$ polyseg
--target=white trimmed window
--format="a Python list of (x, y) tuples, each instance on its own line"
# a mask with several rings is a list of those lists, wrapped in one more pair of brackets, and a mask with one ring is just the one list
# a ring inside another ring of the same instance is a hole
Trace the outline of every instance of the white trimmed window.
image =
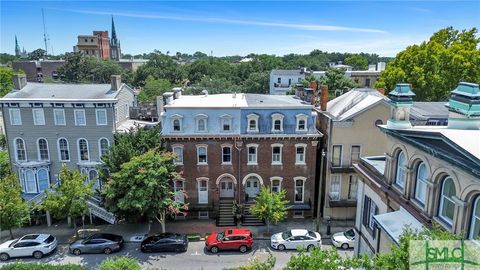
[(85, 110), (74, 110), (75, 124), (77, 126), (86, 126)]
[(14, 141), (15, 145), (16, 161), (26, 161), (27, 159), (26, 149), (24, 140), (21, 138), (16, 138)]
[(173, 153), (177, 156), (176, 157), (174, 161), (174, 164), (177, 165), (183, 165), (183, 146), (181, 145), (176, 145), (172, 147), (172, 149)]
[(341, 167), (342, 165), (342, 145), (333, 145), (332, 150), (333, 148), (332, 155), (332, 167)]
[(456, 189), (452, 177), (446, 177), (442, 182), (440, 198), (440, 203), (438, 215), (440, 218), (450, 225), (453, 225), (453, 220), (455, 208), (455, 203), (453, 197), (456, 196)]
[(304, 187), (306, 179), (302, 177), (295, 177), (294, 179), (295, 183), (295, 187), (294, 202), (297, 203), (303, 203), (304, 201)]
[(259, 116), (256, 114), (252, 114), (254, 113), (247, 115), (248, 127), (248, 132), (259, 132), (258, 124)]
[(425, 205), (426, 201), (427, 187), (427, 176), (428, 178), (427, 170), (425, 164), (422, 162), (418, 165), (417, 169), (415, 186), (414, 197), (416, 201), (418, 201), (421, 205)]
[(247, 165), (257, 165), (257, 156), (258, 144), (249, 144), (248, 143), (247, 148), (248, 153), (247, 151), (248, 156)]
[(361, 146), (357, 145), (352, 145), (351, 148), (351, 154), (350, 163), (351, 167), (354, 163), (358, 163), (360, 159), (361, 151)]
[(207, 153), (207, 149), (208, 149), (206, 145), (198, 145), (197, 148), (197, 165), (206, 165), (208, 164)]
[(222, 164), (232, 165), (232, 146), (222, 146)]
[(106, 109), (96, 109), (96, 121), (97, 125), (107, 125), (107, 113)]
[(478, 195), (473, 204), (473, 208), (471, 222), (470, 228), (469, 239), (480, 239), (480, 195), (479, 197)]
[(272, 115), (272, 127), (271, 131), (274, 132), (283, 132), (283, 123), (284, 115), (277, 113), (273, 114)]
[(273, 144), (271, 145), (272, 149), (272, 165), (281, 165), (282, 163), (282, 151), (283, 145), (281, 144)]
[(69, 145), (67, 139), (63, 138), (60, 138), (58, 141), (59, 159), (60, 161), (64, 161), (66, 162), (70, 161), (69, 149)]
[(298, 165), (305, 165), (306, 163), (306, 149), (307, 145), (305, 144), (297, 144), (295, 145), (296, 151), (296, 159), (295, 164)]
[(42, 109), (36, 108), (38, 109), (32, 109), (33, 117), (34, 126), (35, 125), (45, 125), (45, 123), (44, 110)]
[(348, 198), (350, 200), (356, 200), (357, 194), (358, 180), (358, 176), (356, 175), (350, 175), (349, 183)]
[(9, 109), (10, 119), (11, 126), (12, 125), (22, 125), (22, 122), (20, 109)]
[(395, 184), (402, 189), (404, 189), (405, 184), (406, 172), (406, 163), (407, 165), (406, 157), (403, 151), (401, 151), (397, 156), (397, 162), (396, 171)]
[(308, 130), (307, 124), (308, 116), (304, 114), (300, 114), (296, 115), (296, 132), (304, 132)]
[(221, 116), (221, 121), (220, 119), (221, 125), (221, 131), (226, 132), (228, 132), (232, 130), (232, 117), (230, 115), (226, 114), (226, 115)]
[(89, 150), (88, 143), (86, 139), (79, 139), (78, 142), (78, 150), (79, 160), (82, 161), (88, 161), (90, 160), (89, 155)]
[(330, 191), (329, 196), (331, 201), (336, 201), (340, 200), (341, 182), (341, 176), (339, 175), (331, 175), (330, 180), (331, 178), (330, 185)]
[(54, 119), (55, 125), (66, 125), (65, 114), (64, 109), (54, 109), (53, 111), (54, 115)]
[(183, 131), (182, 122), (183, 116), (176, 114), (169, 117), (171, 118), (172, 130), (174, 132), (181, 132)]
[(49, 154), (48, 143), (46, 139), (42, 138), (41, 138), (37, 140), (37, 146), (38, 156), (38, 160), (45, 161), (49, 160)]
[(271, 184), (271, 192), (280, 192), (281, 190), (281, 185), (283, 178), (279, 177), (272, 177), (270, 178)]
[(99, 158), (100, 158), (108, 152), (109, 146), (110, 146), (109, 141), (107, 138), (100, 138), (99, 141)]
[(207, 127), (208, 121), (208, 116), (204, 114), (200, 114), (196, 116), (195, 115), (196, 123), (196, 132), (208, 132), (208, 125)]

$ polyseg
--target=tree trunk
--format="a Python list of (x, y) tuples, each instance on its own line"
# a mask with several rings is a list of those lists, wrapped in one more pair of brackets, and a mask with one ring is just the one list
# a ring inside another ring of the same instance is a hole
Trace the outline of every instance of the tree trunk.
[(165, 233), (165, 220), (163, 220), (159, 223), (161, 223), (162, 231), (162, 233)]
[(270, 233), (270, 222), (271, 221), (267, 220), (267, 233)]
[(9, 231), (11, 239), (14, 239), (12, 228), (10, 228)]
[(72, 218), (73, 224), (74, 229), (76, 238), (78, 239), (79, 237), (78, 231), (77, 229), (76, 218)]

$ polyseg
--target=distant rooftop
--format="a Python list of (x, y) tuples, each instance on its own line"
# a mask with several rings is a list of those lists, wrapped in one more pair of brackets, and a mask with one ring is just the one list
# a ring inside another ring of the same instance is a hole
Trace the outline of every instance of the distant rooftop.
[[(21, 100), (41, 100), (45, 99), (50, 100), (54, 99), (61, 100), (81, 100), (104, 99), (108, 99), (112, 100), (116, 98), (118, 91), (113, 91), (110, 84), (63, 84), (41, 83), (32, 83), (28, 82), (21, 90), (16, 90), (12, 91), (3, 97), (0, 101)], [(126, 87), (124, 83), (122, 87)]]
[(276, 95), (252, 94), (246, 94), (240, 93), (238, 94), (222, 94), (200, 95), (183, 95), (179, 98), (174, 100), (171, 104), (165, 105), (165, 108), (240, 108), (266, 108), (270, 107), (274, 108), (283, 107), (302, 107), (309, 108), (311, 105), (293, 96), (285, 95), (286, 96)]
[(439, 119), (448, 119), (449, 112), (445, 105), (448, 102), (414, 102), (410, 112), (410, 118), (421, 120), (427, 120), (432, 118)]
[(332, 100), (327, 103), (327, 111), (335, 120), (340, 121), (346, 120), (371, 107), (380, 102), (387, 102), (390, 100), (388, 98), (376, 90), (367, 88), (355, 88), (340, 96)]
[(271, 74), (276, 75), (300, 75), (305, 74), (302, 71), (302, 69), (289, 69), (291, 70), (283, 69), (273, 69), (271, 72)]

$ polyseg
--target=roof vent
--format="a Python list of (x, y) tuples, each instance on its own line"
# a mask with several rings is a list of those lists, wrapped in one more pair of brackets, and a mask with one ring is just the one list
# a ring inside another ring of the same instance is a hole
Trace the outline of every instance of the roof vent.
[(204, 94), (204, 96), (208, 96), (208, 92), (205, 88), (203, 91), (202, 89), (202, 94)]

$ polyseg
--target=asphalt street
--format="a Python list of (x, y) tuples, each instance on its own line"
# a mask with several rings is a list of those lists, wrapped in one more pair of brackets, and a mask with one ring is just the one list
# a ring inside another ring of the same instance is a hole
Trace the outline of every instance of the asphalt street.
[[(77, 256), (68, 253), (68, 245), (59, 245), (55, 253), (38, 260), (32, 258), (10, 259), (7, 263), (11, 263), (22, 260), (26, 262), (44, 262), (50, 264), (68, 264), (66, 263), (80, 264), (94, 270), (105, 258), (113, 256), (127, 256), (135, 258), (142, 264), (142, 268), (147, 269), (155, 268), (166, 269), (190, 269), (194, 270), (205, 269), (223, 269), (231, 267), (243, 265), (257, 258), (262, 261), (267, 259), (269, 252), (276, 257), (276, 269), (280, 269), (286, 265), (291, 256), (299, 253), (296, 251), (281, 251), (272, 250), (269, 246), (269, 241), (265, 240), (256, 240), (252, 249), (244, 255), (238, 252), (226, 251), (213, 254), (204, 249), (204, 242), (190, 242), (187, 251), (182, 253), (142, 253), (139, 248), (140, 243), (126, 243), (123, 249), (119, 252), (110, 255), (100, 254), (84, 254)], [(343, 256), (352, 256), (352, 250), (338, 250)], [(321, 248), (330, 248), (331, 246), (325, 245)], [(6, 263), (0, 262), (0, 266)]]

